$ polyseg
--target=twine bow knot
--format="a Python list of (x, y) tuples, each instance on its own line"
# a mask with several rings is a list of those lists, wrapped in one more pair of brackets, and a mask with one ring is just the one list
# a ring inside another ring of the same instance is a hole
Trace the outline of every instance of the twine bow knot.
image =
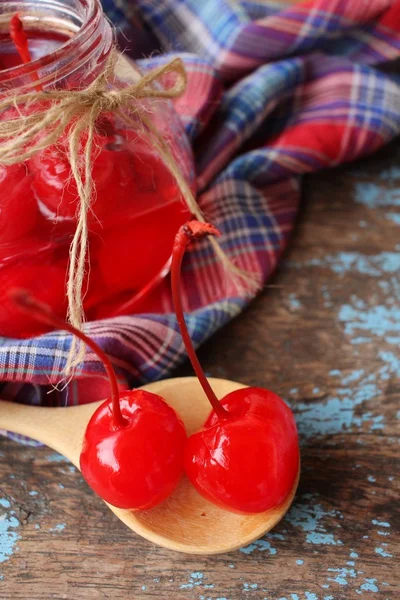
[(122, 107), (124, 98), (121, 98), (121, 94), (114, 90), (100, 90), (89, 93), (82, 94), (81, 101), (84, 105), (91, 106), (95, 105), (98, 102), (100, 106), (100, 112), (111, 112)]
[[(117, 52), (113, 52), (108, 60), (102, 73), (90, 84), (86, 88), (79, 90), (50, 90), (21, 92), (13, 96), (8, 96), (0, 100), (0, 114), (11, 110), (0, 123), (0, 164), (8, 165), (18, 163), (28, 159), (36, 153), (55, 143), (68, 131), (70, 146), (69, 156), (72, 168), (76, 157), (74, 145), (86, 130), (89, 139), (94, 132), (96, 121), (102, 112), (113, 112), (129, 127), (133, 126), (137, 128), (138, 123), (133, 121), (129, 114), (138, 110), (137, 100), (156, 98), (175, 98), (182, 94), (186, 86), (186, 74), (182, 61), (178, 58), (152, 70), (134, 83), (122, 88), (111, 88), (115, 80), (114, 73), (118, 58)], [(176, 74), (174, 83), (166, 89), (153, 84), (159, 83), (161, 78), (168, 73)], [(93, 143), (88, 140), (87, 144)]]

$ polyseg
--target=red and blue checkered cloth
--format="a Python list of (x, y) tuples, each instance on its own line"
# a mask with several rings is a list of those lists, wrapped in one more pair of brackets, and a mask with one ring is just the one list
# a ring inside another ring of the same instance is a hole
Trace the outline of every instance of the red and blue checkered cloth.
[[(185, 61), (189, 79), (186, 94), (175, 103), (193, 146), (198, 179), (199, 203), (206, 216), (223, 232), (221, 243), (226, 253), (243, 269), (258, 273), (265, 282), (275, 268), (288, 241), (299, 204), (302, 174), (338, 165), (374, 151), (398, 135), (400, 128), (400, 80), (375, 68), (400, 56), (400, 0), (314, 0), (279, 9), (278, 4), (233, 0), (103, 0), (104, 8), (119, 30), (121, 43), (135, 59), (158, 48), (157, 56), (139, 62), (144, 70), (178, 55)], [(0, 358), (2, 381), (1, 397), (37, 404), (69, 405), (107, 397), (108, 389), (102, 366), (90, 351), (76, 373), (76, 379), (62, 391), (46, 392), (62, 378), (72, 338), (60, 331), (29, 340), (1, 339)], [(164, 314), (141, 314), (88, 323), (84, 329), (110, 354), (123, 386), (131, 386), (165, 377), (185, 356), (166, 282), (163, 291)], [(237, 314), (248, 301), (227, 280), (207, 240), (189, 253), (184, 264), (184, 301), (189, 328), (196, 347)]]

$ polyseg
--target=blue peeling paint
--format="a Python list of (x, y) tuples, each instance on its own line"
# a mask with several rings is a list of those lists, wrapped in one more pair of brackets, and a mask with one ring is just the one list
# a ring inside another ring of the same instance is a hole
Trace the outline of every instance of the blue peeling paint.
[(308, 542), (318, 545), (337, 545), (343, 543), (340, 541), (336, 541), (333, 535), (334, 534), (327, 534), (329, 533), (324, 534), (313, 532), (315, 533), (308, 534), (306, 540)]
[(326, 307), (330, 307), (332, 306), (331, 299), (331, 295), (329, 290), (327, 286), (326, 285), (322, 285), (324, 286), (321, 286), (321, 294), (325, 301), (324, 304)]
[(64, 530), (66, 526), (66, 524), (65, 523), (62, 523), (58, 524), (54, 527), (49, 530), (52, 532), (59, 532)]
[(372, 522), (373, 525), (376, 525), (381, 527), (390, 528), (390, 523), (373, 519)]
[(355, 201), (360, 204), (372, 209), (380, 207), (393, 207), (400, 206), (400, 195), (397, 189), (383, 189), (381, 185), (372, 182), (358, 181), (355, 185)]
[(358, 345), (368, 343), (371, 341), (371, 338), (361, 336), (357, 336), (359, 337), (352, 338), (351, 343), (354, 345)]
[(258, 589), (258, 584), (252, 583), (254, 584), (244, 583), (243, 585), (243, 589), (246, 591)]
[(344, 305), (340, 308), (338, 316), (339, 320), (344, 324), (345, 334), (352, 336), (355, 332), (364, 331), (370, 334), (383, 337), (387, 336), (395, 332), (400, 334), (400, 309), (396, 306), (379, 306), (369, 307), (362, 301), (362, 307), (351, 305)]
[(294, 293), (290, 293), (288, 298), (290, 307), (293, 310), (297, 310), (301, 308), (301, 304)]
[(58, 462), (56, 463), (68, 462), (68, 460), (62, 455), (58, 453), (54, 453), (50, 455), (46, 458), (51, 462)]
[(326, 529), (323, 523), (324, 519), (329, 518), (333, 518), (337, 519), (340, 515), (339, 511), (332, 510), (326, 511), (317, 501), (317, 496), (310, 494), (304, 494), (299, 502), (293, 506), (287, 515), (287, 520), (292, 526), (301, 528), (306, 534), (306, 541), (311, 544), (318, 545), (340, 545), (343, 543), (335, 537), (332, 533), (327, 533)]
[(337, 583), (343, 586), (348, 584), (348, 578), (357, 578), (357, 573), (354, 569), (342, 568), (327, 568), (328, 572), (337, 573), (339, 574), (334, 577), (328, 579), (328, 581), (332, 581)]
[(306, 600), (318, 600), (318, 599), (317, 595), (311, 592), (307, 592), (306, 590), (305, 595)]
[(302, 565), (304, 564), (304, 560), (300, 559), (297, 559), (296, 562), (297, 565)]
[(396, 355), (389, 351), (379, 351), (378, 355), (386, 364), (390, 366), (391, 370), (396, 374), (400, 374), (400, 357), (396, 356)]
[(365, 374), (365, 370), (363, 369), (353, 370), (348, 376), (343, 377), (341, 381), (342, 385), (347, 385), (358, 380)]
[(387, 558), (391, 558), (393, 555), (387, 552), (382, 548), (381, 547), (377, 547), (376, 549), (375, 547), (375, 553), (381, 556), (382, 557)]
[(10, 508), (11, 506), (11, 505), (8, 499), (4, 498), (0, 498), (0, 506), (2, 506), (4, 508)]
[(344, 431), (350, 431), (361, 428), (364, 423), (368, 423), (371, 430), (384, 428), (384, 415), (374, 415), (367, 411), (360, 411), (359, 416), (356, 412), (357, 407), (370, 400), (374, 400), (380, 393), (378, 386), (373, 380), (375, 376), (370, 375), (357, 383), (354, 388), (337, 388), (337, 397), (325, 398), (317, 402), (293, 402), (292, 407), (296, 415), (296, 420), (300, 436), (304, 439), (338, 434)]
[(373, 255), (368, 255), (355, 252), (341, 252), (334, 255), (328, 255), (323, 258), (313, 258), (305, 263), (306, 266), (326, 267), (330, 268), (333, 272), (339, 275), (344, 275), (348, 273), (357, 273), (374, 277), (380, 277), (384, 274), (392, 274), (397, 273), (400, 268), (400, 257), (399, 253), (386, 251)]
[(368, 482), (373, 483), (375, 483), (376, 482), (376, 478), (371, 475), (370, 474), (367, 478)]
[(350, 552), (350, 557), (353, 558), (358, 558), (359, 556), (357, 552), (353, 551)]
[(34, 497), (35, 496), (39, 495), (38, 494), (38, 491), (34, 490), (33, 490), (29, 492), (29, 495)]
[[(20, 537), (17, 531), (16, 531), (20, 524), (17, 518), (12, 514), (13, 510), (9, 513), (6, 513), (0, 516), (0, 563), (7, 561), (14, 553), (16, 543)], [(1, 505), (5, 508), (9, 508), (9, 506), (4, 504)]]
[(384, 181), (387, 182), (396, 183), (396, 181), (395, 180), (400, 178), (400, 168), (396, 165), (391, 165), (391, 166), (383, 170), (379, 173), (379, 178)]
[(388, 220), (390, 220), (397, 225), (400, 225), (400, 214), (398, 213), (386, 213), (385, 216)]
[(279, 533), (268, 533), (267, 536), (270, 539), (276, 540), (283, 541), (285, 540), (285, 536), (283, 534)]
[(263, 552), (266, 551), (271, 555), (277, 555), (277, 550), (273, 547), (269, 541), (264, 539), (260, 539), (249, 545), (240, 549), (241, 552), (248, 555), (253, 553), (256, 549)]
[(193, 589), (194, 587), (201, 586), (203, 583), (204, 574), (201, 572), (192, 572), (190, 576), (189, 582), (186, 584), (182, 584), (180, 585), (180, 589)]
[[(384, 417), (383, 415), (379, 415), (372, 418), (373, 422), (370, 426), (370, 430), (371, 432), (373, 431), (380, 430), (384, 429), (384, 425), (383, 420), (384, 422)], [(369, 416), (372, 413), (368, 413)]]
[(378, 579), (374, 578), (366, 578), (360, 588), (361, 591), (374, 592), (379, 592), (379, 588), (376, 584)]

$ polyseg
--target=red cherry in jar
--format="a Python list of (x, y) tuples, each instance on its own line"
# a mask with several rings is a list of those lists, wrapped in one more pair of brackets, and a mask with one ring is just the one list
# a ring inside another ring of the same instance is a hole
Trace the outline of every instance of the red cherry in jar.
[[(0, 284), (4, 290), (24, 287), (40, 301), (51, 304), (54, 312), (61, 318), (66, 314), (67, 306), (65, 287), (66, 268), (68, 259), (68, 244), (65, 248), (65, 256), (64, 261), (50, 249), (44, 247), (42, 241), (28, 238), (20, 242), (2, 247), (0, 251)], [(52, 329), (49, 325), (37, 320), (28, 312), (21, 312), (11, 299), (4, 295), (0, 304), (0, 331), (2, 336), (22, 338), (40, 335)], [(20, 260), (23, 252), (24, 259)]]
[(180, 270), (185, 249), (190, 242), (208, 235), (218, 235), (218, 231), (208, 224), (191, 221), (180, 229), (175, 239), (171, 271), (172, 293), (178, 322), (189, 358), (213, 409), (202, 429), (189, 437), (185, 452), (185, 470), (189, 479), (200, 494), (210, 501), (233, 512), (258, 513), (269, 510), (283, 503), (295, 486), (299, 469), (299, 450), (297, 429), (292, 412), (282, 399), (270, 391), (253, 387), (237, 390), (218, 400), (204, 374), (196, 355), (185, 323), (180, 288)]
[(83, 476), (95, 492), (107, 502), (119, 508), (136, 510), (153, 508), (167, 498), (175, 488), (184, 473), (183, 461), (184, 449), (187, 438), (184, 425), (175, 412), (160, 396), (143, 390), (124, 391), (120, 396), (117, 380), (110, 359), (94, 341), (78, 330), (55, 315), (49, 307), (36, 301), (26, 291), (14, 290), (11, 297), (16, 307), (28, 313), (31, 317), (54, 327), (68, 331), (84, 342), (101, 360), (109, 377), (111, 392), (111, 398), (104, 401), (94, 413), (87, 426), (80, 458), (80, 466)]
[[(137, 216), (150, 213), (177, 199), (177, 186), (167, 168), (145, 139), (141, 139), (134, 131), (119, 128), (114, 117), (102, 118), (97, 127), (97, 131), (94, 137), (91, 162), (94, 193), (91, 208), (88, 217), (91, 229), (101, 230), (112, 225), (126, 225), (126, 220), (134, 222)], [(76, 219), (79, 202), (78, 193), (68, 156), (68, 137), (38, 153), (29, 162), (29, 167), (34, 176), (32, 185), (44, 215), (53, 220)], [(82, 152), (87, 141), (84, 134), (81, 142)]]
[[(38, 199), (43, 214), (53, 220), (75, 219), (77, 213), (79, 200), (76, 183), (73, 177), (70, 163), (68, 157), (68, 141), (66, 137), (64, 142), (60, 141), (57, 145), (53, 145), (37, 153), (29, 162), (29, 167), (33, 175), (33, 188)], [(105, 147), (108, 138), (98, 133), (94, 137), (92, 156), (92, 174), (95, 190), (95, 196), (89, 218), (90, 224), (96, 223), (98, 219), (115, 209), (115, 192), (117, 188), (126, 188), (127, 173), (129, 166), (126, 154), (108, 151)], [(86, 142), (85, 136), (83, 136), (82, 150)]]
[(21, 164), (6, 166), (0, 165), (0, 193), (1, 197), (0, 214), (0, 245), (19, 239), (29, 233), (35, 226), (38, 216), (38, 207), (31, 186), (32, 179), (27, 172), (25, 165)]
[[(95, 243), (92, 249), (92, 260), (97, 263), (101, 271), (101, 277), (110, 294), (120, 290), (131, 290), (132, 296), (140, 290), (150, 280), (158, 274), (170, 258), (175, 232), (190, 215), (181, 202), (176, 200), (159, 208), (156, 214), (149, 212), (138, 216), (130, 222), (106, 229)], [(149, 240), (154, 240), (155, 251), (149, 247)], [(146, 253), (145, 260), (142, 254)]]

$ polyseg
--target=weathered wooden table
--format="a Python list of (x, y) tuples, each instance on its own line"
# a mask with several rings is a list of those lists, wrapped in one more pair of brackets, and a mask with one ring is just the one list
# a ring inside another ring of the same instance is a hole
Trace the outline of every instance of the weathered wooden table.
[[(400, 349), (400, 143), (396, 143), (373, 157), (336, 170), (311, 177), (306, 181), (303, 206), (293, 241), (273, 284), (239, 317), (202, 348), (200, 356), (209, 374), (271, 388), (288, 400), (295, 411), (302, 440), (302, 476), (296, 502), (283, 522), (267, 537), (239, 552), (207, 558), (175, 554), (152, 545), (129, 532), (89, 490), (78, 472), (70, 464), (47, 449), (31, 449), (1, 439), (0, 528), (0, 596), (2, 600), (93, 599), (122, 600), (156, 598), (180, 600), (236, 600), (240, 598), (278, 600), (347, 600), (368, 599), (397, 600), (400, 596), (399, 538), (399, 485)], [(178, 374), (191, 373), (186, 366)]]

